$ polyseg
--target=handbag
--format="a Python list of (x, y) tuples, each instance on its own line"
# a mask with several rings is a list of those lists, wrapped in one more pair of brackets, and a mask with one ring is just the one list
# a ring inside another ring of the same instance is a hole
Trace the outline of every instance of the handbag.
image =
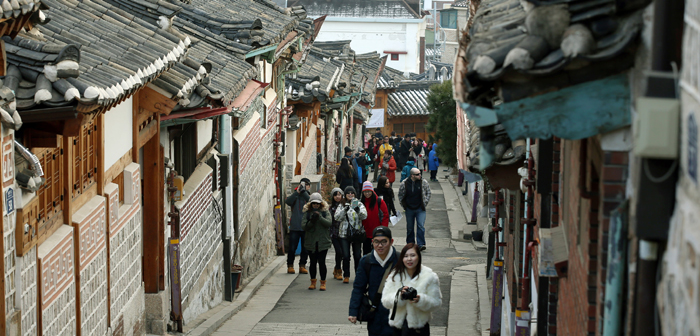
[(366, 232), (364, 228), (364, 226), (360, 226), (360, 230), (356, 229), (349, 219), (349, 218), (346, 212), (346, 218), (348, 221), (348, 231), (347, 235), (348, 239), (352, 242), (360, 242), (364, 241), (366, 236)]
[[(393, 267), (388, 267), (385, 271), (382, 278), (380, 286), (375, 296), (374, 301), (370, 299), (366, 288), (360, 301), (360, 305), (357, 318), (361, 322), (369, 322), (373, 320), (375, 316), (378, 307), (375, 303), (381, 301), (381, 297), (386, 280), (392, 268)], [(369, 279), (369, 271), (370, 267), (368, 261), (364, 266), (365, 270)]]

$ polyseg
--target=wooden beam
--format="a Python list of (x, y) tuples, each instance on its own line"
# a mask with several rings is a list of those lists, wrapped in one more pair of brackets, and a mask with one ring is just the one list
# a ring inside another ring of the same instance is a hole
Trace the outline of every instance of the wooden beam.
[[(131, 152), (127, 152), (127, 153), (109, 168), (103, 175), (103, 184), (105, 185), (111, 182), (118, 176), (122, 173), (126, 166), (132, 163), (132, 156)], [(123, 197), (123, 189), (120, 193), (120, 197)]]
[(161, 268), (164, 267), (161, 259), (159, 250), (163, 248), (161, 244), (164, 233), (161, 229), (161, 225), (163, 209), (158, 206), (163, 203), (158, 199), (163, 198), (163, 181), (161, 177), (160, 165), (158, 162), (161, 158), (159, 138), (153, 137), (143, 147), (144, 152), (143, 173), (143, 177), (153, 177), (143, 179), (143, 240), (148, 243), (143, 245), (143, 278), (146, 293), (158, 293), (160, 280)]
[(140, 129), (138, 133), (136, 147), (142, 147), (155, 135), (159, 132), (159, 124), (157, 120), (153, 120), (144, 127)]
[(57, 134), (49, 132), (27, 128), (24, 133), (23, 140), (26, 147), (31, 149), (36, 148), (55, 148), (59, 147), (59, 140)]

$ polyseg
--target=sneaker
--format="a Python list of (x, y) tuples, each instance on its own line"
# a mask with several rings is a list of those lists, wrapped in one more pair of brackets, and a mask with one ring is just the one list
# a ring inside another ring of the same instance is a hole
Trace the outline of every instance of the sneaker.
[(420, 251), (425, 251), (426, 250), (426, 246), (425, 245), (421, 245), (423, 246), (420, 246)]

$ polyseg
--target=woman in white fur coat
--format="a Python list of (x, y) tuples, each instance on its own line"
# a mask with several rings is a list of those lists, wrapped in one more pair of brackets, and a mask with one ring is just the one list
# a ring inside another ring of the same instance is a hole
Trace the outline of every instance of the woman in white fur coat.
[[(430, 335), (429, 324), (431, 317), (431, 312), (440, 306), (442, 302), (438, 275), (428, 267), (422, 265), (422, 257), (418, 246), (410, 242), (402, 250), (398, 262), (387, 278), (382, 295), (382, 303), (390, 312), (389, 325), (393, 327), (395, 336), (418, 335)], [(406, 292), (407, 288), (415, 288), (417, 295), (413, 300), (403, 300), (401, 294)]]

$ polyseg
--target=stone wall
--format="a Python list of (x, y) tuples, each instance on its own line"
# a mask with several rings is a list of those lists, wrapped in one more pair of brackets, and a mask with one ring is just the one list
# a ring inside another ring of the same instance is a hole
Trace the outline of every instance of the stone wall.
[(21, 288), (21, 297), (19, 301), (19, 308), (21, 312), (21, 327), (22, 335), (28, 336), (37, 334), (37, 271), (37, 248), (33, 247), (23, 257), (17, 257), (17, 267), (20, 271), (16, 284), (17, 288)]
[[(276, 155), (273, 144), (277, 127), (277, 120), (265, 129), (261, 129), (260, 119), (250, 121), (255, 123), (239, 144), (239, 172), (238, 204), (239, 232), (235, 232), (238, 239), (238, 257), (235, 261), (243, 266), (243, 278), (247, 277), (261, 268), (272, 256), (276, 255), (275, 221), (273, 217), (275, 201), (274, 162)], [(295, 167), (287, 167), (286, 172), (293, 172)]]
[(143, 299), (142, 272), (142, 221), (140, 193), (140, 165), (131, 162), (123, 171), (124, 179), (123, 186), (124, 200), (123, 204), (119, 204), (119, 189), (114, 183), (107, 184), (104, 189), (107, 202), (107, 230), (109, 255), (110, 295), (110, 323), (112, 335), (127, 335), (140, 334), (139, 329), (143, 322), (145, 307)]
[(185, 197), (175, 205), (180, 209), (181, 225), (181, 233), (180, 242), (181, 254), (180, 274), (181, 272), (183, 317), (185, 324), (215, 306), (223, 300), (223, 272), (222, 268), (223, 252), (221, 238), (221, 231), (223, 219), (223, 212), (222, 196), (219, 190), (212, 192), (213, 174), (213, 169), (202, 162), (195, 170), (185, 184)]
[(41, 284), (39, 295), (41, 326), (39, 334), (50, 336), (72, 336), (77, 334), (76, 319), (76, 288), (74, 268), (74, 251), (73, 228), (62, 224), (38, 249), (38, 266)]
[(76, 241), (77, 267), (80, 277), (76, 280), (78, 292), (76, 304), (79, 310), (79, 326), (81, 335), (105, 335), (108, 329), (107, 274), (106, 221), (106, 202), (103, 196), (95, 196), (76, 212), (72, 218)]
[(676, 204), (670, 226), (667, 248), (662, 260), (662, 280), (658, 287), (658, 303), (662, 335), (700, 335), (700, 322), (696, 316), (700, 316), (700, 264), (698, 260), (700, 251), (700, 192), (697, 167), (700, 163), (697, 149), (700, 144), (698, 136), (698, 120), (700, 120), (700, 62), (697, 56), (700, 46), (700, 5), (696, 2), (688, 1), (685, 10), (685, 27), (683, 45), (683, 66), (681, 80), (681, 130), (679, 176), (676, 191)]

